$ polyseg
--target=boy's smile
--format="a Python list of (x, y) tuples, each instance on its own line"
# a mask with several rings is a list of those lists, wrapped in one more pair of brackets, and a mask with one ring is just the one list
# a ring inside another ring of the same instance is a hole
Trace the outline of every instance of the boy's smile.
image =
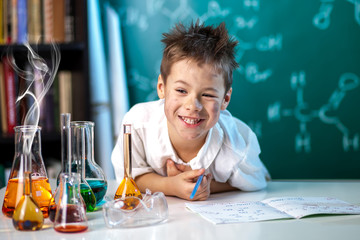
[(157, 88), (159, 97), (165, 99), (165, 105), (164, 110), (167, 118), (169, 135), (171, 142), (185, 145), (192, 144), (199, 146), (203, 144), (206, 138), (208, 132), (217, 122), (220, 114), (220, 110), (225, 110), (230, 100), (231, 92), (231, 88), (226, 95), (223, 75), (213, 69), (212, 65), (208, 64), (199, 65), (197, 62), (186, 59), (174, 63), (171, 68), (171, 71), (165, 83), (160, 74)]

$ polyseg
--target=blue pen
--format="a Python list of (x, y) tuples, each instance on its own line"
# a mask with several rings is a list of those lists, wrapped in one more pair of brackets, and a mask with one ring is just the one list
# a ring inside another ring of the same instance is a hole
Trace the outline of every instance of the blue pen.
[(192, 198), (194, 197), (201, 182), (203, 178), (204, 174), (203, 174), (201, 175), (200, 175), (192, 192), (190, 196), (190, 199), (194, 199)]

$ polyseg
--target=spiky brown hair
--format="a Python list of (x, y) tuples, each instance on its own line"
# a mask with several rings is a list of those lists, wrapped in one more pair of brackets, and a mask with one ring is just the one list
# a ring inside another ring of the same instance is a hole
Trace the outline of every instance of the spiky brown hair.
[(180, 23), (171, 29), (169, 33), (164, 33), (161, 41), (165, 45), (160, 70), (163, 79), (165, 83), (168, 76), (174, 63), (184, 59), (188, 59), (197, 63), (198, 64), (213, 64), (215, 70), (223, 74), (225, 82), (225, 93), (231, 88), (233, 76), (233, 70), (237, 68), (238, 66), (234, 56), (235, 48), (238, 42), (229, 36), (229, 35), (224, 22), (220, 23), (217, 27), (200, 24), (198, 20), (195, 24), (192, 23), (187, 27)]

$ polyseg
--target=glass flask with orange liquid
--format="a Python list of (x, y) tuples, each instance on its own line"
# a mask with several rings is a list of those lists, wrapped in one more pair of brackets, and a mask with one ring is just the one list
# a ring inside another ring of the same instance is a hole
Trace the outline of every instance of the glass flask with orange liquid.
[(56, 210), (54, 220), (54, 229), (59, 232), (63, 232), (67, 233), (74, 232), (81, 232), (87, 230), (88, 226), (86, 214), (86, 206), (84, 201), (80, 193), (80, 182), (81, 182), (79, 173), (61, 173), (60, 176), (59, 189), (58, 187), (59, 193), (56, 204)]
[(123, 127), (124, 131), (123, 140), (124, 164), (124, 177), (117, 190), (115, 194), (114, 199), (120, 199), (124, 200), (125, 205), (124, 205), (123, 209), (134, 209), (138, 205), (139, 201), (134, 198), (125, 198), (128, 197), (136, 197), (142, 199), (141, 193), (132, 176), (131, 145), (131, 124), (124, 124)]
[(29, 172), (31, 179), (31, 187), (30, 187), (33, 200), (37, 203), (42, 212), (44, 217), (48, 218), (48, 208), (52, 195), (51, 187), (47, 175), (41, 152), (41, 139), (40, 135), (41, 127), (30, 125), (22, 125), (14, 128), (15, 132), (15, 153), (11, 171), (9, 177), (3, 202), (2, 211), (5, 216), (12, 217), (15, 209), (21, 198), (24, 194), (24, 178), (25, 180), (24, 171), (24, 160), (26, 156), (26, 152), (24, 150), (28, 144), (26, 139), (29, 139), (29, 135), (31, 137), (30, 148), (29, 161), (31, 161)]

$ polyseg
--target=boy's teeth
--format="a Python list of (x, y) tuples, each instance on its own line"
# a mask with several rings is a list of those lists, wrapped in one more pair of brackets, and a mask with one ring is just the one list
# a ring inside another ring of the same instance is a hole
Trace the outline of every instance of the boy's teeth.
[(196, 124), (201, 120), (199, 119), (187, 118), (183, 117), (182, 118), (186, 123), (191, 124)]

